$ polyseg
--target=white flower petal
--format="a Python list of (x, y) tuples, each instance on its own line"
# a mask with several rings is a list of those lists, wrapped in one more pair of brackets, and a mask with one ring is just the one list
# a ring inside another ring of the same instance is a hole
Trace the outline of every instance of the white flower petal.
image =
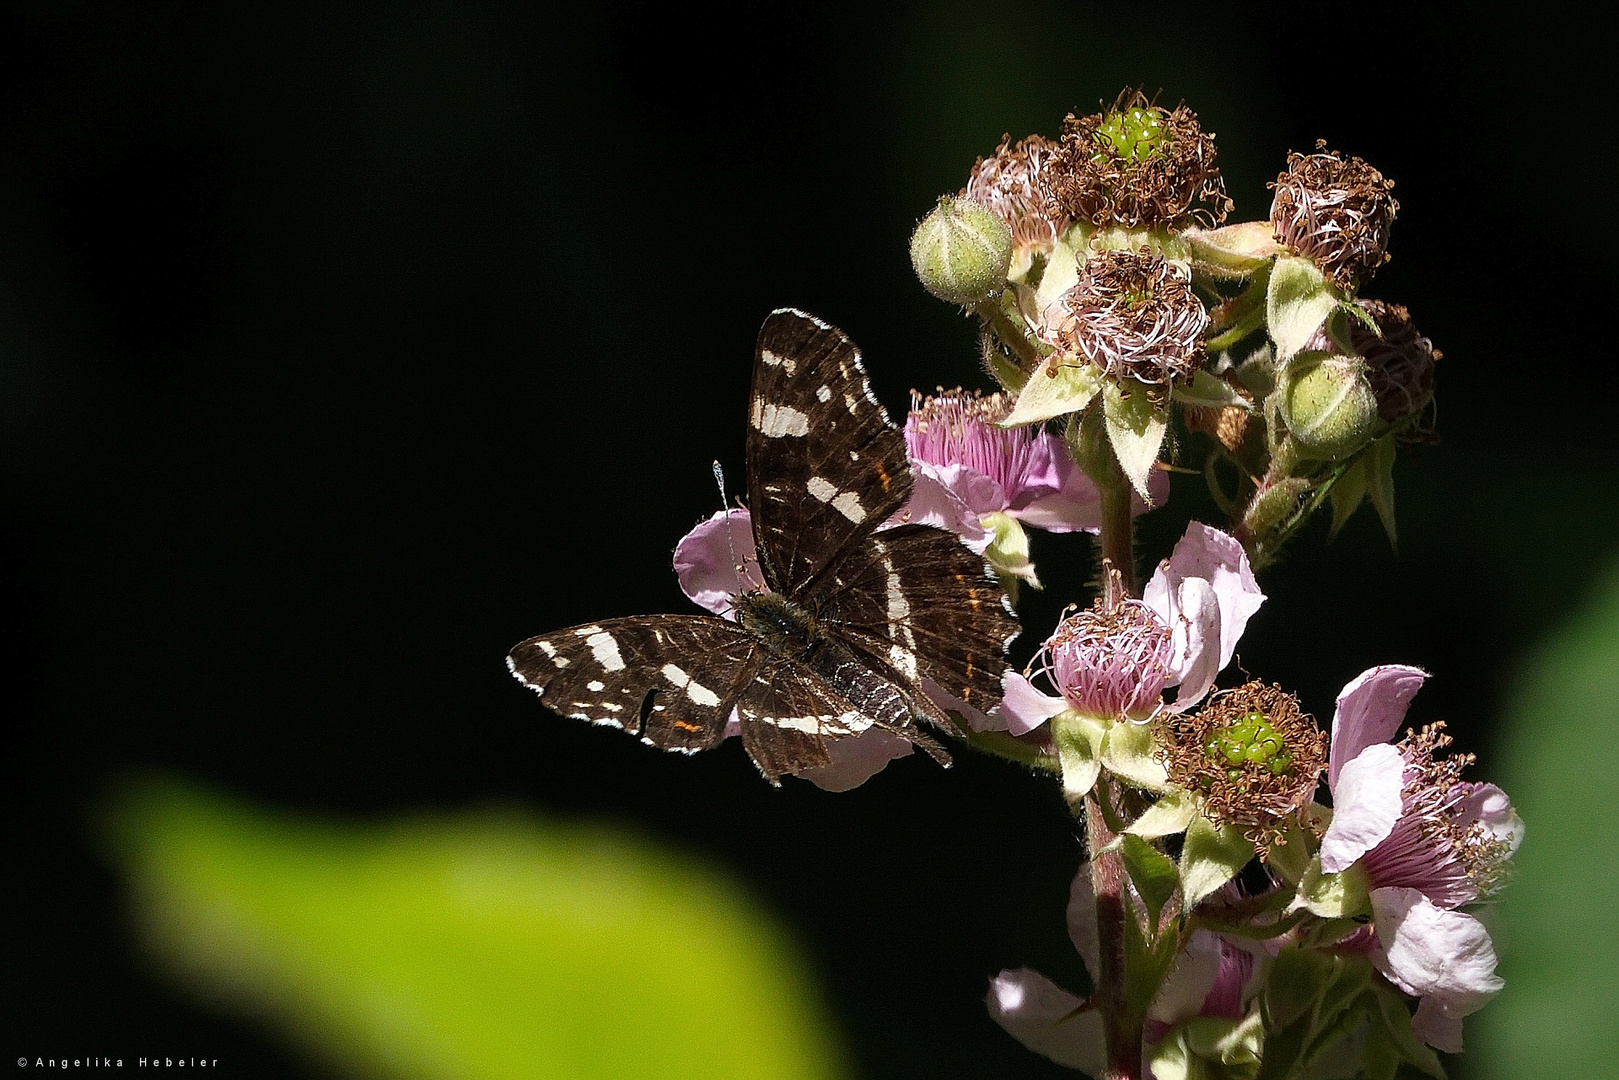
[[(1371, 891), (1375, 927), (1380, 947), (1371, 956), (1375, 965), (1405, 990), (1423, 997), (1425, 1006), (1449, 1020), (1458, 1020), (1478, 1010), (1505, 985), (1495, 973), (1497, 958), (1486, 928), (1475, 918), (1462, 912), (1439, 908), (1414, 888), (1384, 888)], [(1445, 1030), (1434, 1024), (1435, 1033), (1445, 1038)]]
[[(731, 597), (736, 594), (765, 589), (765, 585), (758, 565), (749, 512), (745, 508), (719, 512), (695, 527), (679, 541), (675, 549), (673, 563), (680, 587), (693, 602), (710, 611), (728, 618), (732, 617)], [(738, 574), (738, 565), (745, 569)]]
[(1064, 1066), (1099, 1077), (1106, 1068), (1105, 1037), (1100, 1013), (1095, 1010), (1077, 1012), (1084, 1004), (1084, 1000), (1058, 986), (1035, 970), (1023, 968), (1002, 972), (991, 981), (986, 1001), (991, 1017), (1026, 1047)]
[(1093, 983), (1100, 977), (1100, 949), (1097, 910), (1091, 864), (1082, 863), (1070, 886), (1070, 896), (1066, 911), (1066, 921), (1070, 938), (1083, 960)]
[(830, 740), (825, 744), (832, 761), (828, 765), (802, 770), (796, 774), (825, 790), (835, 792), (847, 791), (859, 786), (886, 767), (889, 762), (910, 755), (914, 748), (910, 742), (889, 732), (874, 727), (852, 736)]
[(1149, 1017), (1170, 1024), (1175, 1024), (1199, 1015), (1204, 1001), (1213, 987), (1220, 971), (1223, 950), (1218, 936), (1206, 930), (1196, 930), (1186, 947), (1175, 959), (1149, 1011)]
[(1003, 677), (1003, 695), (999, 706), (991, 711), (990, 718), (999, 721), (999, 726), (1013, 735), (1022, 735), (1034, 730), (1067, 707), (1065, 699), (1045, 694), (1036, 688), (1025, 676), (1015, 671), (1008, 671)]
[(1343, 768), (1333, 789), (1334, 799), (1333, 818), (1323, 839), (1320, 851), (1322, 869), (1329, 873), (1341, 872), (1389, 836), (1403, 809), (1401, 794), (1405, 761), (1399, 750), (1388, 743), (1374, 743)]

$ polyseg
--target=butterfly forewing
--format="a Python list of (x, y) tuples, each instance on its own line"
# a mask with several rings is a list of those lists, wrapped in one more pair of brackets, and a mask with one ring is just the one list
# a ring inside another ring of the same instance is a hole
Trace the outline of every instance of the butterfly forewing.
[(846, 554), (905, 503), (912, 482), (903, 437), (871, 394), (858, 349), (841, 331), (798, 311), (775, 311), (763, 325), (758, 340), (750, 406), (747, 450), (749, 498), (761, 567), (771, 589), (790, 596), (798, 595), (828, 566)]
[(714, 747), (724, 738), (727, 721), (738, 698), (751, 684), (760, 649), (757, 640), (729, 622), (713, 617), (661, 615), (606, 620), (528, 639), (512, 649), (507, 664), (515, 676), (541, 696), (546, 705), (562, 715), (623, 728), (664, 749), (694, 751)]

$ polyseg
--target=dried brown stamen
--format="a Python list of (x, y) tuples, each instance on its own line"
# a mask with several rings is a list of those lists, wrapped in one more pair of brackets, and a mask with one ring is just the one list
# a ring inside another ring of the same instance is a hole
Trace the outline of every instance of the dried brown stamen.
[(1213, 820), (1240, 828), (1262, 855), (1285, 834), (1287, 819), (1311, 798), (1326, 762), (1326, 738), (1311, 715), (1300, 710), (1297, 699), (1277, 686), (1251, 681), (1242, 686), (1216, 694), (1195, 714), (1177, 716), (1160, 729), (1158, 753), (1173, 784), (1204, 795), (1205, 811)]
[(1012, 145), (1007, 133), (991, 157), (977, 159), (962, 194), (978, 202), (1008, 225), (1016, 245), (1048, 253), (1069, 224), (1069, 216), (1053, 199), (1041, 179), (1043, 166), (1057, 145), (1042, 136), (1031, 135)]
[(1189, 378), (1202, 364), (1208, 313), (1190, 286), (1190, 274), (1184, 267), (1148, 252), (1104, 251), (1086, 260), (1075, 286), (1062, 295), (1048, 310), (1043, 334), (1053, 344), (1091, 361), (1113, 378), (1132, 378), (1152, 386), (1163, 386), (1178, 378)]
[(1386, 250), (1390, 227), (1398, 211), (1398, 203), (1389, 192), (1395, 184), (1357, 156), (1344, 161), (1337, 153), (1326, 153), (1324, 141), (1317, 144), (1318, 153), (1307, 155), (1289, 153), (1287, 169), (1270, 186), (1275, 192), (1270, 218), (1277, 241), (1311, 260), (1341, 288), (1352, 291), (1389, 258)]

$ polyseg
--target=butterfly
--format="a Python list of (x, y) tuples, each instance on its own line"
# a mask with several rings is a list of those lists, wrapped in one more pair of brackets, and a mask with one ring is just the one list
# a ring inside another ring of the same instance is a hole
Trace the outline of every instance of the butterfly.
[(512, 674), (559, 714), (621, 728), (664, 750), (693, 753), (721, 743), (734, 711), (745, 750), (768, 781), (829, 764), (828, 743), (875, 728), (906, 738), (948, 763), (948, 755), (919, 728), (921, 720), (948, 729), (950, 716), (923, 688), (928, 685), (986, 712), (1000, 696), (1006, 649), (1020, 627), (992, 570), (953, 533), (918, 523), (878, 529), (905, 508), (913, 482), (903, 436), (871, 393), (859, 350), (841, 331), (805, 313), (785, 308), (769, 315), (758, 336), (748, 417), (747, 491), (760, 574), (767, 589), (741, 591), (730, 599), (735, 621), (702, 615), (649, 615), (605, 620), (530, 638), (514, 647), (507, 661)]

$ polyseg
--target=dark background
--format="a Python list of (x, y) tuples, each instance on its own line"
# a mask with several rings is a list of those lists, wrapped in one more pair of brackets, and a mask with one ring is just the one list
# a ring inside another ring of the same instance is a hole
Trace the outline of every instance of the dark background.
[[(328, 1075), (256, 1025), (212, 1013), (148, 971), (125, 930), (118, 884), (93, 842), (92, 813), (120, 778), (155, 769), (279, 808), (370, 815), (497, 803), (622, 822), (728, 866), (787, 920), (809, 951), (863, 1076), (1060, 1076), (989, 1022), (979, 1001), (994, 970), (1029, 963), (1073, 986), (1081, 977), (1061, 917), (1079, 845), (1052, 785), (965, 753), (951, 773), (915, 756), (847, 796), (762, 783), (735, 744), (691, 761), (547, 714), (504, 674), (504, 650), (523, 636), (603, 616), (686, 609), (668, 564), (674, 541), (718, 505), (707, 465), (717, 455), (741, 489), (743, 413), (754, 331), (772, 307), (798, 305), (842, 326), (865, 348), (877, 394), (897, 413), (911, 388), (976, 381), (972, 327), (914, 283), (904, 250), (910, 227), (1003, 133), (1056, 132), (1064, 113), (1137, 84), (1190, 103), (1215, 133), (1239, 219), (1263, 216), (1284, 153), (1324, 137), (1393, 176), (1404, 209), (1371, 296), (1405, 303), (1440, 348), (1440, 446), (1401, 459), (1399, 558), (1365, 510), (1330, 548), (1320, 521), (1263, 583), (1271, 597), (1241, 645), (1246, 668), (1294, 688), (1324, 721), (1341, 684), (1373, 662), (1418, 662), (1435, 673), (1412, 718), (1446, 719), (1489, 777), (1492, 725), (1518, 656), (1571, 605), (1614, 547), (1613, 448), (1613, 112), (1600, 36), (1567, 7), (1299, 5), (1231, 12), (1214, 5), (776, 5), (743, 17), (611, 1), (551, 9), (487, 3), (323, 7), (39, 4), (0, 8), (0, 587), (3, 591), (6, 1003), (0, 1021), (20, 1053), (197, 1052), (263, 1075)], [(1086, 541), (1036, 537), (1048, 593), (1029, 606), (1025, 653), (1090, 574)], [(1145, 555), (1161, 557), (1192, 515), (1213, 513), (1195, 478), (1179, 478), (1171, 505), (1145, 521)]]

